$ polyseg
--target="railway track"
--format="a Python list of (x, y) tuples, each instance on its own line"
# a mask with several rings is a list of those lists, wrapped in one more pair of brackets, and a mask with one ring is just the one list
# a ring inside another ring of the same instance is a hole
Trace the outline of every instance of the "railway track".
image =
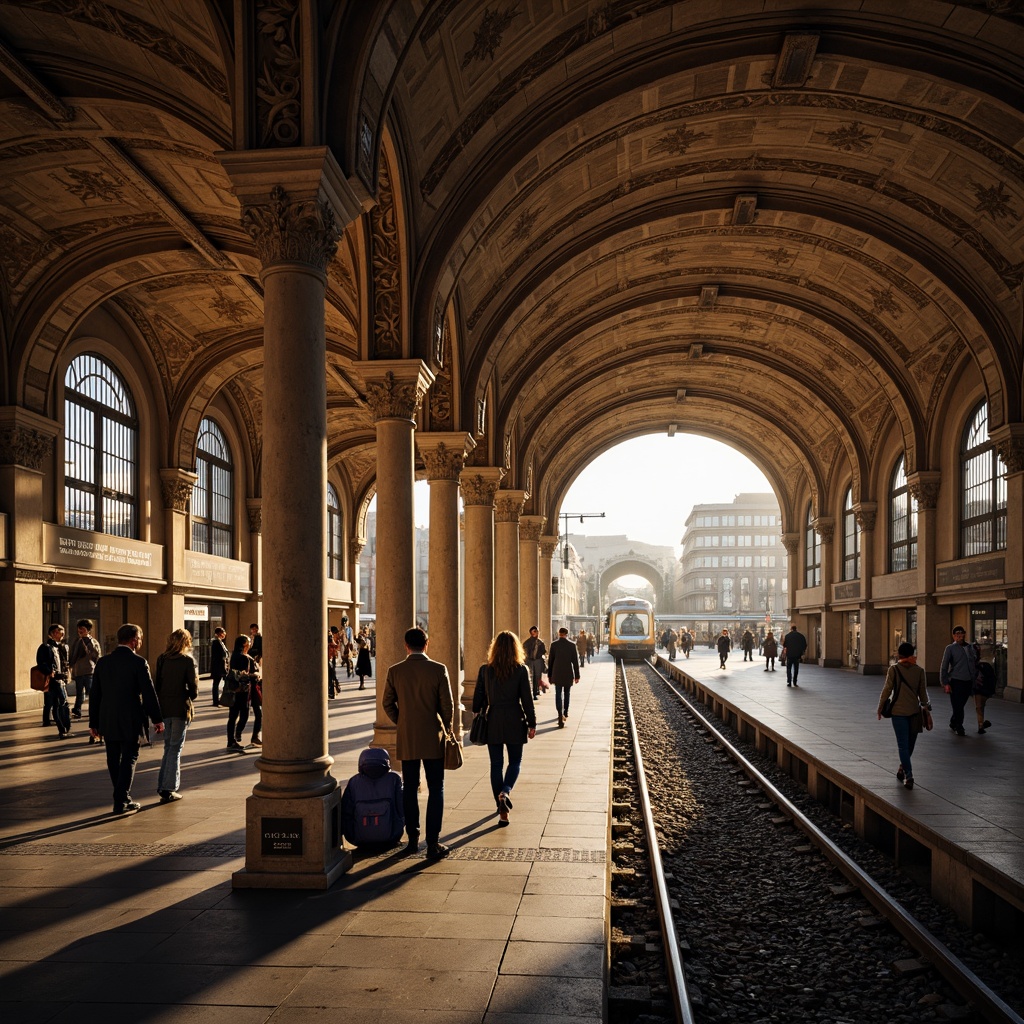
[(1022, 1018), (828, 836), (679, 692), (649, 665), (639, 663), (618, 672), (613, 816), (612, 949), (609, 1001), (611, 1024), (659, 1021), (804, 1024), (888, 1024), (948, 1020), (1024, 1024)]

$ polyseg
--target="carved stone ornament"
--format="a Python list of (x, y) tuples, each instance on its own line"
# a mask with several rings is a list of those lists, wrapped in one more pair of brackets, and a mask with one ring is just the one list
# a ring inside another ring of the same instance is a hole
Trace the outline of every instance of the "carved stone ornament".
[(520, 540), (533, 543), (539, 543), (546, 521), (544, 517), (525, 516), (520, 519)]
[(865, 532), (871, 532), (875, 529), (877, 514), (877, 506), (873, 503), (861, 503), (858, 507), (854, 509), (854, 517), (860, 529)]
[(366, 397), (374, 420), (387, 419), (401, 419), (414, 420), (427, 389), (420, 380), (399, 381), (390, 369), (381, 379), (368, 381), (366, 387)]
[(357, 563), (364, 548), (367, 541), (363, 538), (355, 538), (350, 541), (350, 554), (353, 563)]
[(179, 513), (187, 513), (190, 500), (195, 483), (198, 478), (196, 474), (174, 469), (161, 471), (161, 485), (164, 508)]
[(254, 499), (247, 502), (247, 514), (250, 533), (258, 535), (262, 533), (262, 504), (260, 499)]
[(443, 369), (438, 374), (430, 390), (429, 408), (430, 412), (430, 425), (432, 430), (451, 430), (453, 418), (453, 403), (452, 399), (453, 391), (451, 375), (447, 369)]
[(1007, 475), (1015, 474), (1024, 471), (1024, 436), (1012, 436), (995, 441), (998, 456), (1004, 465)]
[(525, 504), (525, 498), (521, 492), (502, 492), (498, 491), (495, 500), (495, 522), (500, 523), (519, 523)]
[(314, 268), (323, 274), (335, 254), (341, 233), (331, 208), (321, 199), (290, 200), (283, 188), (276, 186), (272, 189), (269, 202), (245, 206), (242, 215), (242, 226), (254, 241), (257, 255), (264, 267), (285, 263), (300, 263)]
[(834, 538), (835, 520), (831, 517), (825, 517), (819, 516), (814, 520), (812, 524), (815, 530), (819, 535), (823, 544), (830, 544)]
[(464, 505), (485, 506), (493, 506), (495, 496), (499, 483), (497, 479), (484, 477), (480, 474), (464, 474), (460, 480), (460, 488), (463, 499)]
[(422, 457), (426, 468), (428, 481), (439, 480), (458, 480), (464, 466), (464, 454), (460, 451), (449, 447), (442, 442), (435, 447), (421, 452)]
[(301, 140), (301, 40), (300, 5), (297, 0), (257, 0), (255, 22), (257, 116), (260, 128), (260, 148), (286, 147), (298, 144)]
[(801, 538), (799, 533), (785, 533), (780, 536), (788, 555), (790, 559), (795, 558), (798, 552)]
[(940, 480), (937, 473), (926, 477), (922, 473), (912, 477), (908, 480), (908, 490), (917, 503), (918, 510), (936, 510), (940, 489)]
[(370, 212), (372, 257), (373, 315), (373, 354), (375, 358), (400, 358), (402, 346), (402, 296), (401, 251), (394, 196), (388, 162), (383, 158), (380, 167), (377, 204)]
[(30, 428), (17, 425), (0, 427), (0, 465), (18, 465), (41, 472), (53, 451), (53, 437)]
[(547, 559), (552, 559), (558, 546), (558, 542), (557, 538), (547, 537), (541, 537), (539, 548), (541, 557)]

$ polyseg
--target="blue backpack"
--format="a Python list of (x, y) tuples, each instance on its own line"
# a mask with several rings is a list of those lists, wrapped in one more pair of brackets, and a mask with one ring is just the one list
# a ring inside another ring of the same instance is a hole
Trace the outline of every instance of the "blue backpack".
[(404, 830), (403, 794), (401, 777), (391, 769), (387, 751), (382, 748), (368, 748), (361, 752), (358, 764), (360, 771), (349, 779), (342, 796), (341, 810), (342, 830), (345, 839), (354, 846), (392, 846), (398, 841)]

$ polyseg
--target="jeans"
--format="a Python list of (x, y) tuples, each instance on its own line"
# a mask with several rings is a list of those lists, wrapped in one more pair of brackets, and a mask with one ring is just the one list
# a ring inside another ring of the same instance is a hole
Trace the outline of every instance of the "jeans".
[(119, 811), (130, 799), (130, 791), (139, 754), (140, 746), (138, 741), (118, 741), (105, 739), (105, 749), (108, 772), (113, 784), (113, 801), (115, 811)]
[[(490, 778), (492, 790), (496, 803), (501, 792), (511, 793), (520, 773), (523, 751), (523, 743), (488, 743), (488, 749), (490, 761)], [(506, 747), (508, 751), (508, 764), (507, 769), (503, 769), (503, 755)]]
[(177, 791), (180, 785), (180, 765), (181, 753), (189, 723), (185, 717), (166, 717), (164, 721), (164, 747), (162, 760), (159, 772), (157, 789), (158, 793)]
[(247, 693), (236, 692), (232, 695), (227, 724), (227, 741), (229, 747), (239, 741), (248, 719), (249, 707), (249, 697)]
[(74, 707), (74, 711), (80, 715), (84, 700), (84, 698), (90, 693), (93, 677), (92, 675), (82, 675), (74, 678), (74, 682), (76, 686), (76, 694)]
[(71, 714), (64, 680), (51, 678), (49, 686), (44, 695), (43, 720), (44, 725), (49, 725), (49, 716), (51, 709), (60, 735), (63, 735), (71, 730)]
[(800, 662), (800, 658), (787, 656), (786, 662), (787, 684), (792, 683), (796, 683), (798, 677)]
[(896, 739), (900, 759), (900, 763), (904, 770), (907, 779), (911, 779), (913, 775), (911, 764), (911, 757), (916, 743), (917, 733), (911, 729), (911, 719), (916, 716), (901, 716), (893, 715), (891, 719)]
[(544, 669), (544, 663), (543, 659), (535, 659), (527, 662), (531, 677), (533, 697), (537, 698), (540, 692), (539, 688)]
[[(444, 762), (442, 757), (433, 759), (422, 759), (423, 770), (428, 788), (428, 797), (426, 811), (426, 837), (428, 845), (436, 845), (440, 835), (444, 806)], [(402, 761), (403, 793), (403, 803), (406, 833), (410, 840), (418, 840), (420, 833), (420, 815), (418, 797), (421, 759), (412, 759)]]
[(775, 657), (771, 656), (766, 656), (766, 671), (774, 671), (774, 667)]
[(966, 703), (972, 694), (973, 686), (972, 682), (952, 679), (948, 681), (951, 688), (950, 698), (952, 711), (950, 726), (955, 729), (962, 729), (964, 724), (964, 711)]
[(562, 683), (555, 683), (555, 708), (560, 718), (568, 712), (572, 683), (560, 684)]

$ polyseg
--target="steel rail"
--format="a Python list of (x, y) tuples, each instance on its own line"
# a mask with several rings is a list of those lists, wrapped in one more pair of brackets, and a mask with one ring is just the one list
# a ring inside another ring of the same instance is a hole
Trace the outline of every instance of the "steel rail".
[(670, 985), (673, 991), (675, 1015), (679, 1024), (696, 1024), (687, 990), (681, 955), (672, 909), (653, 817), (635, 720), (633, 713), (625, 667), (620, 664), (627, 721), (629, 725), (636, 766), (637, 785), (648, 843), (648, 852), (655, 889), (655, 894), (667, 956), (667, 962)]
[(810, 820), (749, 761), (738, 748), (716, 729), (681, 691), (654, 665), (649, 666), (741, 768), (815, 844), (846, 878), (858, 888), (871, 905), (896, 928), (909, 944), (930, 961), (948, 983), (973, 1004), (990, 1024), (1024, 1024), (1024, 1020), (940, 941)]

